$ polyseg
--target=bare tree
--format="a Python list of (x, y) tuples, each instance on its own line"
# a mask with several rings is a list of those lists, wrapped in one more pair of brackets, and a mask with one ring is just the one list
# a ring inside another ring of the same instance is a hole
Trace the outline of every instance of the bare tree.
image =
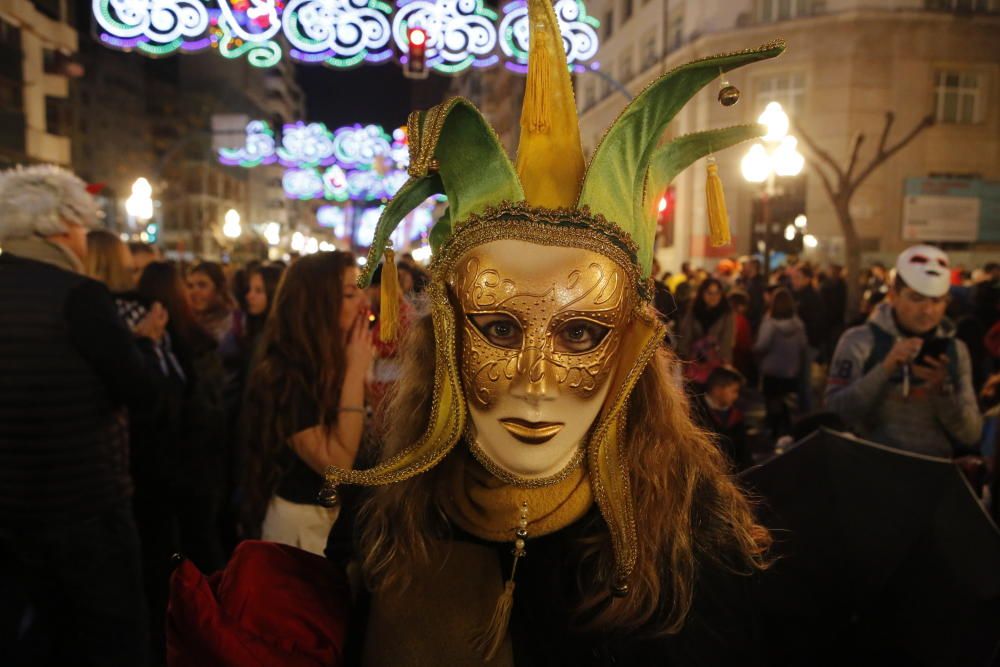
[(894, 113), (890, 111), (885, 114), (885, 121), (875, 154), (865, 166), (859, 167), (859, 153), (866, 136), (862, 131), (855, 136), (850, 158), (846, 168), (842, 168), (829, 152), (820, 147), (801, 127), (796, 126), (796, 133), (801, 137), (811, 153), (808, 158), (821, 180), (823, 187), (829, 198), (839, 221), (844, 237), (846, 258), (845, 265), (848, 284), (848, 310), (853, 313), (860, 303), (858, 278), (861, 270), (861, 242), (850, 211), (851, 199), (862, 184), (875, 170), (913, 140), (925, 129), (935, 124), (933, 114), (927, 115), (903, 137), (891, 146), (887, 146), (887, 140), (895, 119)]

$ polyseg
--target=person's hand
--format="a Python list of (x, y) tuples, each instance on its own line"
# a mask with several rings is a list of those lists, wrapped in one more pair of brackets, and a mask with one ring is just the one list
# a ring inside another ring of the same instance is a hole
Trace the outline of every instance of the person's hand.
[(149, 311), (135, 326), (134, 333), (136, 336), (148, 338), (158, 343), (162, 340), (169, 318), (167, 311), (160, 302), (154, 302)]
[(1000, 373), (996, 373), (989, 377), (982, 389), (980, 396), (985, 402), (995, 398), (1000, 391)]
[(890, 373), (894, 372), (903, 365), (910, 362), (918, 355), (923, 343), (922, 338), (912, 337), (897, 340), (890, 351), (882, 362), (883, 367)]
[(362, 376), (366, 374), (371, 364), (374, 354), (373, 334), (369, 327), (368, 311), (364, 310), (355, 318), (354, 323), (347, 333), (345, 356), (348, 373), (360, 373)]
[(924, 382), (929, 389), (939, 389), (948, 378), (948, 369), (949, 359), (947, 355), (942, 355), (936, 358), (926, 357), (919, 363), (913, 364), (912, 369), (913, 375)]

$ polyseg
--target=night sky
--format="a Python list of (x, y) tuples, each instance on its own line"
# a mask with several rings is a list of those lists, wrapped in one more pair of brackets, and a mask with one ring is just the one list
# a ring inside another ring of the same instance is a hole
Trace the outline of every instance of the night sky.
[(297, 65), (297, 78), (305, 93), (307, 120), (324, 122), (331, 128), (357, 123), (377, 123), (388, 130), (404, 125), (408, 115), (415, 105), (426, 108), (442, 100), (450, 83), (450, 79), (433, 74), (426, 80), (412, 81), (403, 76), (401, 67), (391, 62), (383, 65), (365, 65), (352, 70), (340, 71), (319, 65)]

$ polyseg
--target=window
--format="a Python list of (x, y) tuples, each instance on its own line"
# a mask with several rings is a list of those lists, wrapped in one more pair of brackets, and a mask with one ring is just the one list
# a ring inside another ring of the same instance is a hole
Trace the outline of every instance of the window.
[(683, 44), (684, 32), (684, 17), (683, 10), (672, 12), (669, 17), (668, 44), (668, 52), (677, 49)]
[(613, 33), (614, 29), (614, 15), (613, 10), (608, 10), (605, 14), (604, 20), (605, 34), (605, 40), (611, 37)]
[(812, 0), (759, 0), (758, 9), (758, 17), (761, 22), (769, 22), (782, 21), (798, 17), (809, 16), (812, 12)]
[(760, 78), (755, 81), (755, 111), (759, 114), (769, 102), (776, 101), (780, 103), (788, 115), (793, 118), (804, 112), (805, 94), (805, 75), (796, 71), (795, 73), (783, 73)]
[(619, 62), (619, 81), (623, 84), (627, 84), (634, 77), (633, 64), (633, 55), (630, 49), (630, 51), (622, 56)]
[(937, 123), (968, 124), (982, 122), (984, 114), (984, 106), (985, 78), (981, 73), (956, 71), (939, 71), (936, 76), (935, 99), (935, 114)]
[(997, 11), (1000, 10), (1000, 4), (994, 1), (992, 8), (990, 0), (925, 0), (924, 5), (925, 9), (933, 11), (979, 12)]
[(633, 13), (633, 0), (623, 0), (623, 15), (622, 19), (623, 23), (629, 20)]
[(67, 98), (46, 96), (45, 101), (46, 123), (46, 132), (50, 134), (61, 136), (70, 136), (70, 110)]
[(657, 34), (655, 28), (644, 35), (641, 45), (641, 70), (645, 70), (655, 64), (658, 58), (657, 47)]

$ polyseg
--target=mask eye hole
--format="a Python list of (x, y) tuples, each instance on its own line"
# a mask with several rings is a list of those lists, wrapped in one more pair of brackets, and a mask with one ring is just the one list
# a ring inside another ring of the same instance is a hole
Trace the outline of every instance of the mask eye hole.
[(580, 318), (567, 321), (560, 326), (555, 335), (554, 346), (555, 351), (574, 354), (586, 353), (596, 348), (603, 341), (610, 331), (608, 327), (589, 320)]
[(520, 349), (523, 342), (523, 331), (518, 321), (511, 316), (501, 313), (489, 313), (485, 314), (471, 314), (467, 317), (472, 324), (487, 340), (491, 344), (497, 347), (508, 349)]

